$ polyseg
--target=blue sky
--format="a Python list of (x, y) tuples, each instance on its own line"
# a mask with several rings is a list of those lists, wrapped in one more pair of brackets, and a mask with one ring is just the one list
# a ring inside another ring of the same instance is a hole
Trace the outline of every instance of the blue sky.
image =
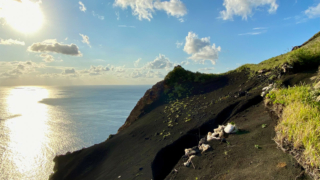
[(320, 30), (320, 0), (258, 0), (254, 1), (242, 0), (126, 0), (42, 0), (0, 0), (0, 85), (88, 85), (111, 84), (153, 84), (162, 79), (174, 66), (179, 64), (188, 70), (209, 73), (222, 73), (247, 63), (258, 63), (269, 58), (288, 52), (293, 46), (301, 44)]

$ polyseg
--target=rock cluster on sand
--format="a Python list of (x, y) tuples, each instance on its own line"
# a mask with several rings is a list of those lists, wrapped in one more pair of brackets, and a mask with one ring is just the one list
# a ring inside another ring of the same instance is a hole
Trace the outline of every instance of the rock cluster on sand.
[(238, 132), (238, 128), (233, 124), (232, 123), (228, 123), (227, 126), (221, 125), (219, 125), (219, 127), (215, 129), (213, 133), (212, 132), (208, 132), (208, 136), (201, 139), (200, 138), (199, 145), (192, 148), (189, 148), (185, 149), (185, 157), (189, 157), (187, 161), (184, 164), (184, 166), (189, 167), (191, 162), (192, 158), (194, 158), (196, 154), (200, 152), (204, 152), (211, 148), (211, 146), (205, 143), (214, 139), (217, 140), (223, 140), (225, 134), (229, 134)]

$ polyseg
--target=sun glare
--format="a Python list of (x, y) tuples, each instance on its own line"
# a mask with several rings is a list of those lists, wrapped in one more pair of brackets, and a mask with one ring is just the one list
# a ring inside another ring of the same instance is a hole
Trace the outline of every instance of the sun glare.
[(43, 15), (38, 3), (35, 3), (28, 0), (23, 0), (20, 2), (7, 0), (2, 11), (4, 12), (2, 12), (5, 17), (7, 23), (15, 29), (23, 33), (33, 33), (39, 30), (41, 27), (43, 23)]

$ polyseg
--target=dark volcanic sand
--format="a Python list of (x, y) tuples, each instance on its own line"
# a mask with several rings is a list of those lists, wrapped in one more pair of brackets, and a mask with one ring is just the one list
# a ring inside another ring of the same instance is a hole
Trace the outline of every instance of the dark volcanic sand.
[[(154, 106), (128, 128), (125, 129), (109, 140), (85, 149), (64, 155), (55, 158), (55, 172), (49, 179), (60, 180), (82, 179), (86, 180), (103, 179), (111, 180), (118, 179), (137, 179), (145, 180), (175, 179), (220, 179), (294, 179), (301, 171), (295, 160), (288, 155), (277, 149), (273, 141), (275, 120), (271, 119), (265, 111), (260, 95), (262, 87), (268, 84), (268, 78), (263, 76), (248, 80), (247, 74), (243, 73), (232, 73), (204, 84), (193, 83), (189, 85), (194, 88), (189, 99), (183, 99), (184, 103), (189, 103), (187, 109), (182, 109), (176, 125), (168, 128), (167, 118), (168, 114), (164, 113), (165, 106), (169, 105), (162, 99), (156, 102)], [(231, 135), (227, 140), (230, 144), (213, 141), (209, 142), (213, 149), (206, 153), (196, 157), (193, 161), (197, 169), (182, 167), (181, 157), (184, 153), (184, 149), (197, 145), (199, 140), (199, 131), (201, 137), (206, 135), (208, 131), (227, 121), (233, 121), (241, 128), (249, 132), (239, 135)], [(285, 76), (287, 85), (307, 79), (311, 76), (315, 72)], [(236, 99), (234, 94), (247, 90), (250, 94)], [(165, 139), (157, 134), (164, 131), (172, 134)], [(192, 114), (192, 119), (189, 123), (183, 120), (188, 114)], [(278, 168), (278, 163), (286, 163), (286, 167)], [(178, 170), (178, 174), (170, 174), (173, 168)], [(267, 128), (262, 129), (261, 124), (268, 124)], [(253, 145), (260, 145), (262, 149), (256, 149)], [(220, 97), (224, 100), (217, 101)]]
[[(236, 134), (230, 135), (227, 139), (228, 143), (221, 143), (218, 141), (211, 141), (208, 143), (212, 148), (206, 152), (200, 154), (193, 159), (195, 170), (192, 166), (188, 167), (183, 166), (184, 159), (181, 159), (174, 168), (179, 171), (177, 173), (173, 172), (165, 179), (169, 180), (173, 179), (180, 180), (195, 180), (196, 178), (204, 180), (218, 179), (221, 180), (255, 180), (253, 179), (270, 180), (278, 179), (288, 180), (295, 179), (302, 171), (300, 167), (293, 158), (276, 148), (276, 145), (272, 139), (275, 135), (274, 128), (276, 122), (270, 118), (269, 113), (266, 111), (263, 103), (259, 103), (232, 117), (230, 120), (236, 123), (244, 131), (243, 134)], [(267, 128), (262, 128), (262, 124), (267, 124)], [(259, 145), (261, 149), (255, 148), (255, 145)], [(299, 179), (308, 179), (308, 177), (303, 177)]]

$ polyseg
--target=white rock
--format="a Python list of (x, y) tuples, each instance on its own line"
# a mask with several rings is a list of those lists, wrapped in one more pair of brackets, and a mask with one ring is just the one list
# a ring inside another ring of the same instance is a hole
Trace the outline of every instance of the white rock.
[(224, 129), (224, 132), (229, 134), (232, 133), (236, 133), (238, 130), (235, 125), (233, 125), (229, 123), (228, 124)]
[(207, 141), (216, 140), (220, 140), (221, 138), (220, 139), (220, 134), (218, 133), (213, 133), (209, 132), (207, 136)]
[(190, 156), (188, 160), (186, 160), (188, 161), (184, 163), (184, 166), (189, 167), (192, 159), (193, 157), (194, 159), (195, 155), (191, 155), (193, 156)]
[(204, 152), (210, 148), (211, 146), (207, 144), (201, 144), (203, 145), (199, 146), (199, 150), (203, 152)]

